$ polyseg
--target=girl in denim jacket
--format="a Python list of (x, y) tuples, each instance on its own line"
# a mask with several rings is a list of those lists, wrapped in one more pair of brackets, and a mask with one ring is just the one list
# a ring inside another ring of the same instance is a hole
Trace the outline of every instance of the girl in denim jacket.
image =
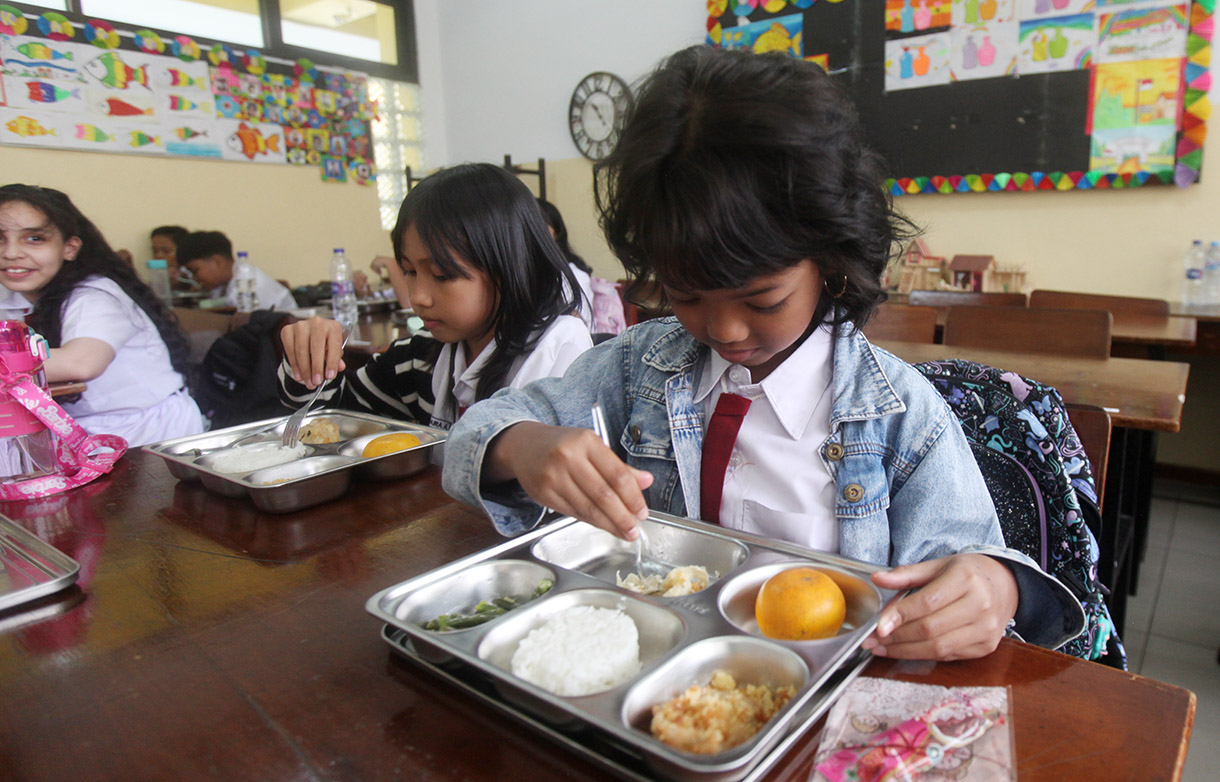
[[(674, 54), (646, 82), (616, 150), (596, 168), (596, 197), (607, 239), (635, 283), (659, 282), (677, 317), (643, 323), (580, 357), (563, 377), (546, 379), (475, 405), (454, 429), (447, 444), (444, 483), (451, 495), (482, 507), (505, 535), (518, 533), (538, 522), (545, 506), (631, 539), (650, 507), (893, 567), (873, 577), (879, 587), (917, 590), (886, 607), (866, 647), (883, 656), (945, 660), (981, 656), (993, 650), (1008, 628), (1041, 645), (1057, 647), (1083, 629), (1083, 611), (1070, 593), (1021, 554), (1005, 548), (994, 506), (956, 420), (933, 387), (901, 360), (871, 345), (859, 330), (884, 295), (879, 282), (889, 256), (911, 225), (894, 212), (883, 187), (879, 158), (862, 145), (855, 113), (842, 91), (819, 67), (799, 60), (698, 47)], [(713, 434), (722, 400), (736, 406), (741, 423), (735, 442)], [(603, 407), (613, 447), (607, 448), (588, 427), (593, 402)], [(708, 469), (706, 456), (730, 448), (727, 466)]]

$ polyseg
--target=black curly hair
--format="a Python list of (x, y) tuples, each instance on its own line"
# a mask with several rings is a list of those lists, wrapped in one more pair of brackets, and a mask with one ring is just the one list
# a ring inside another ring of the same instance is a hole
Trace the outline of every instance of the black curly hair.
[(0, 206), (15, 202), (22, 202), (43, 213), (65, 239), (77, 237), (81, 240), (81, 248), (72, 262), (63, 264), (58, 273), (40, 290), (38, 299), (32, 311), (26, 319), (28, 324), (45, 338), (52, 347), (61, 347), (62, 313), (65, 304), (78, 283), (92, 276), (102, 276), (113, 280), (151, 319), (167, 348), (173, 368), (186, 378), (190, 377), (189, 358), (189, 345), (172, 312), (114, 251), (94, 224), (80, 212), (67, 195), (58, 190), (22, 184), (0, 185)]
[[(738, 289), (759, 276), (776, 273), (811, 258), (832, 291), (839, 292), (834, 320), (862, 326), (885, 296), (880, 280), (892, 253), (915, 231), (911, 222), (896, 212), (885, 189), (882, 158), (864, 145), (856, 112), (844, 90), (818, 65), (778, 54), (763, 55), (697, 46), (670, 55), (644, 82), (614, 152), (594, 167), (595, 199), (605, 237), (637, 290), (651, 279), (680, 290)], [(814, 318), (825, 318), (830, 307), (830, 296), (821, 296)]]
[(439, 170), (412, 187), (402, 203), (391, 237), (397, 262), (402, 263), (402, 238), (412, 225), (434, 261), (446, 274), (469, 277), (458, 258), (488, 273), (497, 294), (497, 305), (492, 317), (496, 346), (476, 382), (476, 399), (483, 400), (501, 388), (514, 360), (534, 349), (535, 335), (577, 306), (570, 292), (580, 290), (567, 262), (549, 232), (532, 193), (518, 178), (497, 165), (473, 162)]

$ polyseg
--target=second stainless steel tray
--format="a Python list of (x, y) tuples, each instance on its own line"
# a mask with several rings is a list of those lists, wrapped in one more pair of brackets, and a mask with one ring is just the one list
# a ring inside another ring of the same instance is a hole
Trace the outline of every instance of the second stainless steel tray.
[(0, 515), (0, 611), (4, 611), (71, 586), (76, 581), (80, 567), (77, 562), (6, 517)]

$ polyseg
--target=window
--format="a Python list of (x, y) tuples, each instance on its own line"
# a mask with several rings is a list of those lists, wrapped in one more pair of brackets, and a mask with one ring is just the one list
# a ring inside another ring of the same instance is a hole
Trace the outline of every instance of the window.
[(80, 0), (81, 12), (88, 16), (134, 25), (148, 27), (261, 48), (265, 45), (260, 14), (259, 0), (159, 0), (153, 3), (146, 0)]
[(67, 4), (67, 0), (21, 0), (24, 4), (34, 6), (65, 11), (68, 10)]
[(419, 103), (419, 89), (417, 85), (372, 78), (369, 81), (369, 98), (378, 104), (378, 118), (373, 124), (374, 153), (382, 227), (388, 230), (393, 227), (402, 201), (407, 189), (405, 166), (411, 166), (413, 176), (421, 176), (424, 165), (422, 125)]
[(395, 11), (392, 6), (370, 0), (280, 0), (281, 28), (282, 41), (287, 44), (395, 66), (399, 60)]

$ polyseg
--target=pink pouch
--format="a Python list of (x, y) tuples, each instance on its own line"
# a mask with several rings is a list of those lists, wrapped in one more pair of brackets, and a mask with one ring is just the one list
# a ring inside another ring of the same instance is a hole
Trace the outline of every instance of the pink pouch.
[(124, 437), (108, 434), (90, 435), (32, 379), (32, 375), (41, 365), (41, 356), (35, 356), (32, 363), (19, 353), (9, 354), (0, 353), (0, 404), (18, 403), (30, 416), (20, 422), (15, 433), (24, 433), (32, 427), (44, 426), (55, 434), (55, 451), (56, 473), (24, 480), (0, 482), (0, 500), (20, 500), (47, 497), (87, 483), (109, 472), (129, 447)]

